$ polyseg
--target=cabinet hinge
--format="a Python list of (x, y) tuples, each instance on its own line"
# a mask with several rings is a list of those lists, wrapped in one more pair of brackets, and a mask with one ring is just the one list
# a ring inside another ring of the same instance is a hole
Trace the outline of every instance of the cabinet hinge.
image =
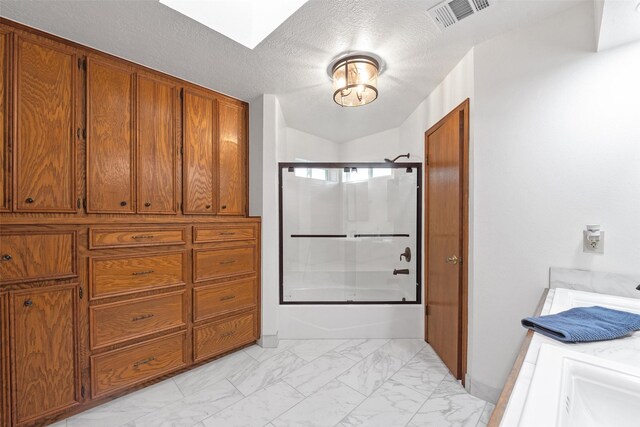
[(429, 157), (427, 156), (425, 156), (425, 164), (428, 165), (429, 165)]
[(83, 297), (83, 289), (81, 286), (79, 289), (79, 298), (82, 299)]
[(180, 148), (180, 155), (183, 155), (184, 153), (183, 145), (181, 143)]
[(425, 315), (426, 317), (429, 313), (428, 305), (426, 303), (425, 305)]
[(86, 140), (86, 129), (77, 128), (77, 136), (80, 140), (80, 138)]
[(181, 89), (179, 92), (179, 96), (182, 101), (184, 98), (184, 89)]
[(80, 58), (78, 58), (78, 68), (86, 71), (87, 67), (87, 64), (86, 59)]
[(81, 387), (81, 397), (84, 398), (85, 396), (85, 389), (84, 385), (82, 386)]
[(181, 201), (179, 205), (179, 210), (182, 211), (183, 209), (183, 204)]

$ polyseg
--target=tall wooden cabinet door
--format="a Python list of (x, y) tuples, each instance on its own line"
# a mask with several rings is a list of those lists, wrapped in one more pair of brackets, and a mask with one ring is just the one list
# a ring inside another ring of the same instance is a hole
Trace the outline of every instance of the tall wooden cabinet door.
[(77, 286), (72, 284), (60, 286), (10, 292), (11, 318), (11, 327), (13, 342), (11, 349), (11, 360), (14, 367), (12, 376), (13, 392), (13, 417), (15, 425), (21, 425), (39, 418), (59, 412), (79, 404), (79, 376), (77, 346)]
[(176, 140), (176, 106), (177, 90), (176, 86), (168, 82), (154, 79), (153, 77), (138, 75), (137, 86), (137, 160), (137, 212), (142, 213), (176, 214), (176, 159), (177, 155)]
[(133, 110), (134, 106), (134, 86), (135, 76), (132, 68), (95, 57), (88, 57), (87, 65), (87, 213), (135, 213), (134, 184), (134, 168), (135, 150)]
[(246, 181), (247, 162), (246, 135), (246, 109), (241, 105), (224, 101), (219, 101), (218, 106), (218, 147), (219, 152), (218, 165), (218, 210), (218, 214), (241, 215), (246, 214), (246, 200), (247, 196)]
[(8, 294), (5, 292), (0, 294), (0, 379), (0, 426), (5, 427), (9, 425), (9, 403), (8, 399), (9, 393), (9, 366), (8, 359), (9, 355), (8, 350), (9, 346), (8, 329), (8, 321), (9, 317), (8, 310)]
[(216, 214), (214, 191), (216, 184), (215, 161), (217, 153), (216, 140), (216, 123), (215, 118), (216, 102), (215, 98), (185, 91), (183, 98), (183, 134), (184, 141), (183, 152), (183, 201), (185, 214)]
[(9, 132), (9, 118), (8, 109), (9, 105), (10, 70), (10, 42), (9, 40), (10, 34), (0, 29), (0, 167), (2, 168), (0, 172), (0, 211), (10, 211), (10, 194), (11, 190), (10, 181)]
[(16, 73), (15, 78), (15, 169), (15, 189), (14, 204), (15, 210), (25, 212), (76, 212), (76, 186), (75, 165), (76, 143), (76, 83), (78, 67), (75, 51), (62, 45), (45, 43), (34, 37), (21, 36), (16, 37), (15, 48)]

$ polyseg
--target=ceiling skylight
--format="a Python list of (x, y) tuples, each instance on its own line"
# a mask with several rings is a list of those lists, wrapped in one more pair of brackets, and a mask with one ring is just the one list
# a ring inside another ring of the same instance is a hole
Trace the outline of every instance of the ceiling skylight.
[(160, 0), (161, 3), (189, 17), (239, 43), (249, 48), (253, 49), (278, 27), (308, 0)]

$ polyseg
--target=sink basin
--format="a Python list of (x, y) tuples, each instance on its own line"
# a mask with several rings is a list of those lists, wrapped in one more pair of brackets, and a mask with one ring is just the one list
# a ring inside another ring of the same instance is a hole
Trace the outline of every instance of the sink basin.
[(638, 427), (640, 418), (640, 369), (633, 366), (626, 365), (569, 350), (565, 348), (542, 344), (537, 363), (519, 424), (520, 427)]
[(572, 290), (561, 288), (557, 288), (551, 306), (549, 314), (556, 314), (560, 312), (568, 310), (575, 307), (589, 307), (598, 305), (607, 308), (640, 314), (640, 299), (629, 298), (595, 293)]

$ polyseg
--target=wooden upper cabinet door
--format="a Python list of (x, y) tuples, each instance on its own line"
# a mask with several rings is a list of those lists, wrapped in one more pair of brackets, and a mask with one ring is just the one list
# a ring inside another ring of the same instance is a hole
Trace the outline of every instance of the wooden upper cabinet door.
[(76, 188), (75, 165), (76, 141), (76, 97), (77, 57), (74, 50), (62, 46), (42, 42), (38, 39), (25, 36), (16, 37), (15, 50), (16, 65), (15, 156), (15, 176), (16, 184), (14, 202), (15, 210), (25, 212), (76, 212)]
[(216, 210), (214, 192), (216, 176), (214, 168), (217, 149), (216, 144), (216, 123), (215, 119), (216, 102), (215, 98), (184, 91), (183, 104), (183, 126), (184, 132), (183, 175), (183, 200), (185, 214), (215, 214)]
[(79, 377), (77, 347), (77, 318), (76, 313), (77, 285), (65, 285), (54, 287), (48, 287), (10, 293), (11, 315), (11, 326), (13, 341), (11, 356), (14, 369), (12, 377), (14, 393), (13, 406), (14, 425), (21, 425), (48, 415), (57, 413), (79, 404)]
[(87, 213), (135, 213), (134, 192), (134, 133), (133, 116), (134, 72), (131, 68), (98, 58), (88, 57), (87, 65)]
[(9, 102), (10, 73), (9, 60), (10, 44), (9, 40), (10, 34), (0, 29), (0, 167), (2, 168), (0, 174), (0, 211), (10, 211), (10, 176), (8, 144), (9, 144), (9, 116), (8, 112)]
[(137, 126), (138, 130), (137, 139), (138, 154), (137, 189), (137, 212), (142, 213), (175, 214), (177, 210), (176, 199), (176, 107), (177, 89), (175, 85), (149, 77), (138, 75), (137, 86)]
[(246, 109), (241, 105), (224, 101), (219, 101), (218, 106), (218, 143), (219, 147), (218, 172), (219, 183), (218, 188), (218, 214), (246, 215), (246, 172), (247, 167), (246, 146)]

